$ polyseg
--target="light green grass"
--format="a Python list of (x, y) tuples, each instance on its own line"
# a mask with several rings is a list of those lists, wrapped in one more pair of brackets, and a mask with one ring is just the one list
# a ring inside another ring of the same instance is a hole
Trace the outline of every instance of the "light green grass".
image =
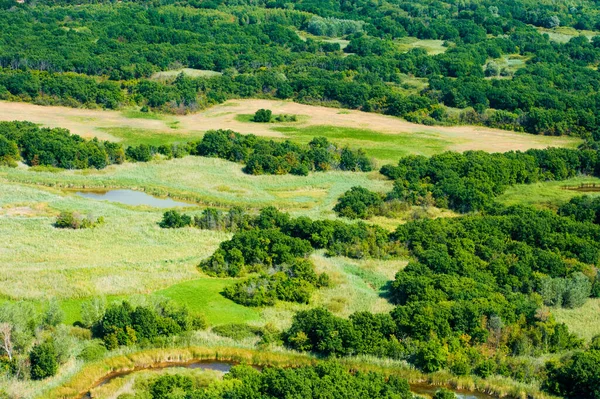
[(157, 80), (166, 80), (176, 78), (179, 74), (183, 73), (187, 76), (192, 77), (213, 77), (222, 75), (222, 73), (220, 72), (208, 70), (202, 70), (190, 68), (182, 68), (180, 69), (172, 70), (157, 72), (153, 74), (151, 78)]
[(259, 311), (253, 308), (249, 308), (235, 303), (221, 295), (225, 288), (235, 283), (236, 279), (225, 279), (201, 278), (172, 286), (166, 289), (155, 292), (153, 295), (165, 297), (171, 299), (176, 303), (187, 305), (190, 311), (204, 314), (211, 325), (231, 323), (242, 323), (259, 319)]
[(550, 40), (561, 43), (565, 43), (574, 37), (578, 36), (583, 35), (590, 39), (595, 36), (600, 35), (600, 32), (584, 30), (578, 30), (571, 27), (562, 26), (552, 29), (537, 27), (538, 31), (542, 34), (548, 34)]
[[(237, 304), (221, 295), (225, 288), (235, 283), (236, 279), (223, 279), (203, 277), (173, 285), (165, 289), (156, 291), (146, 296), (168, 298), (178, 305), (185, 306), (193, 313), (205, 315), (210, 326), (231, 323), (244, 323), (259, 320), (261, 315), (258, 310)], [(65, 324), (71, 324), (81, 320), (81, 305), (90, 298), (79, 298), (75, 299), (68, 299), (60, 301), (60, 307), (65, 312)], [(119, 295), (106, 297), (108, 303), (118, 301), (129, 300), (135, 303), (140, 296)]]
[(573, 190), (566, 190), (562, 188), (565, 186), (575, 186), (584, 183), (600, 183), (600, 179), (593, 177), (577, 177), (568, 180), (562, 181), (541, 182), (528, 185), (519, 185), (508, 188), (503, 195), (499, 196), (498, 200), (503, 203), (509, 205), (523, 204), (528, 205), (534, 205), (555, 208), (568, 201), (573, 197), (585, 195), (598, 196), (600, 192), (587, 192), (585, 193)]
[[(0, 240), (3, 244), (0, 250), (0, 277), (4, 283), (0, 286), (0, 295), (9, 298), (39, 299), (51, 297), (64, 298), (78, 298), (96, 295), (119, 295), (137, 293), (147, 293), (198, 277), (197, 264), (215, 250), (220, 242), (227, 238), (227, 234), (190, 228), (173, 230), (161, 229), (156, 223), (161, 219), (163, 211), (144, 208), (134, 208), (62, 194), (57, 191), (13, 184), (2, 180), (0, 194)], [(96, 228), (83, 230), (57, 229), (52, 226), (56, 214), (65, 210), (105, 217), (106, 223)]]
[(600, 335), (600, 299), (596, 298), (597, 299), (589, 299), (581, 308), (573, 309), (553, 308), (552, 312), (558, 322), (564, 323), (568, 326), (569, 330), (589, 342), (595, 335)]
[(375, 158), (381, 163), (397, 162), (400, 157), (412, 154), (416, 154), (429, 156), (447, 150), (451, 145), (456, 144), (456, 139), (452, 142), (443, 139), (439, 134), (430, 133), (387, 134), (367, 129), (327, 126), (310, 126), (308, 127), (277, 127), (272, 129), (284, 134), (292, 140), (304, 143), (308, 143), (313, 137), (318, 136), (326, 137), (337, 144), (342, 146), (346, 145), (353, 149), (360, 148), (365, 150), (368, 155)]
[(365, 173), (343, 172), (316, 172), (303, 177), (290, 175), (276, 176), (252, 176), (242, 172), (243, 165), (214, 158), (187, 156), (186, 158), (134, 164), (130, 163), (109, 167), (104, 170), (66, 171), (61, 173), (41, 172), (33, 173), (25, 169), (0, 168), (0, 177), (13, 182), (48, 185), (60, 187), (93, 188), (132, 188), (158, 195), (169, 195), (175, 198), (215, 206), (229, 207), (233, 205), (257, 209), (269, 205), (273, 205), (283, 210), (292, 211), (314, 217), (330, 217), (334, 214), (331, 210), (340, 195), (354, 186), (361, 185), (374, 191), (385, 192), (391, 190), (391, 182), (386, 180), (377, 172)]
[(150, 112), (143, 112), (137, 109), (126, 109), (121, 112), (124, 117), (134, 119), (141, 119), (158, 120), (162, 120), (167, 117), (164, 115), (149, 111)]
[(170, 122), (168, 124), (171, 130), (166, 130), (162, 131), (123, 127), (115, 128), (99, 128), (114, 137), (118, 138), (124, 146), (136, 146), (142, 144), (149, 144), (157, 146), (164, 144), (183, 143), (199, 140), (203, 137), (204, 133), (199, 131), (178, 131), (178, 123)]
[(414, 48), (422, 48), (426, 50), (429, 54), (434, 55), (444, 53), (447, 49), (447, 47), (443, 46), (444, 40), (422, 39), (418, 39), (414, 37), (404, 37), (406, 38), (397, 39), (396, 41), (398, 48), (402, 51), (408, 51)]
[(295, 312), (319, 306), (325, 307), (338, 316), (348, 317), (349, 315), (358, 311), (367, 311), (381, 313), (390, 311), (393, 307), (385, 297), (384, 286), (401, 269), (406, 265), (406, 261), (402, 259), (390, 261), (370, 260), (357, 260), (341, 257), (326, 258), (321, 252), (310, 256), (314, 262), (318, 273), (327, 273), (331, 279), (332, 285), (327, 288), (322, 288), (313, 294), (310, 305), (293, 304), (281, 302), (272, 307), (262, 309), (262, 321), (273, 325), (281, 329), (289, 327)]

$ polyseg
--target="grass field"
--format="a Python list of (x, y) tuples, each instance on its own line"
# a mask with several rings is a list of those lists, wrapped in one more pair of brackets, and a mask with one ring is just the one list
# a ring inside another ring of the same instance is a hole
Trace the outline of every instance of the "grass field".
[(157, 80), (167, 80), (176, 78), (180, 74), (182, 73), (190, 77), (208, 77), (219, 76), (223, 73), (209, 70), (202, 70), (190, 68), (181, 68), (179, 69), (158, 72), (154, 73), (151, 78)]
[(169, 195), (175, 198), (216, 206), (230, 207), (234, 204), (249, 208), (261, 208), (268, 205), (274, 205), (283, 210), (298, 212), (314, 217), (330, 217), (334, 214), (331, 210), (340, 195), (355, 185), (363, 186), (375, 191), (386, 192), (391, 188), (391, 182), (384, 179), (378, 172), (364, 173), (342, 172), (312, 173), (305, 177), (289, 175), (279, 176), (258, 176), (248, 175), (242, 172), (242, 165), (214, 158), (190, 157), (174, 160), (112, 166), (100, 171), (89, 170), (85, 171), (35, 172), (20, 168), (14, 169), (6, 168), (0, 169), (0, 178), (13, 182), (70, 188), (130, 188), (145, 191), (151, 194)]
[(562, 188), (565, 186), (576, 186), (583, 183), (600, 183), (600, 178), (587, 177), (578, 177), (563, 181), (541, 182), (529, 185), (519, 185), (508, 188), (505, 193), (498, 198), (499, 201), (508, 205), (522, 204), (555, 208), (562, 204), (567, 202), (574, 197), (583, 195), (598, 196), (600, 192), (589, 192), (585, 193), (573, 190), (566, 190)]
[(557, 321), (564, 323), (568, 326), (569, 330), (589, 342), (595, 335), (600, 335), (600, 299), (596, 298), (597, 299), (589, 299), (584, 306), (574, 309), (553, 308), (552, 311)]
[(367, 129), (347, 128), (328, 126), (313, 126), (304, 128), (290, 127), (281, 127), (273, 129), (295, 141), (307, 143), (315, 136), (323, 136), (340, 145), (346, 145), (352, 148), (362, 148), (372, 157), (381, 163), (396, 163), (400, 157), (413, 154), (430, 156), (447, 150), (453, 143), (433, 133), (414, 133), (410, 135), (400, 135), (386, 134)]
[(396, 42), (401, 51), (408, 51), (414, 48), (422, 48), (426, 50), (429, 54), (434, 55), (444, 53), (447, 49), (447, 47), (443, 46), (444, 41), (442, 40), (422, 39), (418, 39), (414, 37), (404, 37), (406, 38), (397, 39)]
[[(39, 299), (51, 297), (67, 298), (138, 293), (147, 293), (167, 287), (182, 281), (198, 278), (196, 266), (201, 259), (211, 254), (221, 241), (227, 238), (227, 234), (195, 229), (165, 230), (156, 225), (162, 215), (161, 211), (134, 208), (81, 198), (74, 195), (66, 195), (54, 190), (42, 189), (2, 182), (3, 189), (0, 193), (0, 240), (3, 244), (0, 250), (0, 279), (4, 282), (0, 288), (0, 295), (16, 299)], [(77, 230), (63, 230), (52, 227), (55, 215), (62, 210), (68, 210), (105, 217), (106, 223), (93, 229)]]

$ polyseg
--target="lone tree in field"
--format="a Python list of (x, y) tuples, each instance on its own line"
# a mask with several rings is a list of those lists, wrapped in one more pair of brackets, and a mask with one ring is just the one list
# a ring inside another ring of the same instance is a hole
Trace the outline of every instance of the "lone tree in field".
[(272, 111), (267, 109), (261, 109), (257, 111), (256, 112), (253, 118), (254, 123), (255, 122), (264, 123), (268, 123), (271, 121), (272, 115)]

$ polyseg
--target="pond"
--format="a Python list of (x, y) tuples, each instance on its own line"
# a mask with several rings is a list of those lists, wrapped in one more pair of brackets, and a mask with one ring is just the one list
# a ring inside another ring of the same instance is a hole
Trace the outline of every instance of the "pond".
[(162, 198), (153, 196), (143, 192), (127, 189), (117, 189), (115, 190), (95, 190), (77, 191), (76, 195), (87, 198), (97, 200), (102, 200), (121, 203), (128, 205), (145, 205), (157, 208), (164, 208), (185, 207), (196, 206), (194, 204), (177, 201), (170, 198)]
[[(115, 372), (107, 375), (92, 387), (95, 388), (105, 385), (118, 378), (130, 375), (143, 370), (162, 370), (162, 369), (182, 367), (190, 369), (196, 369), (213, 370), (227, 373), (232, 367), (239, 363), (219, 361), (204, 360), (202, 361), (180, 362), (157, 363), (147, 367), (120, 372)], [(411, 391), (415, 394), (431, 397), (440, 387), (423, 384), (411, 384)], [(498, 399), (487, 394), (470, 392), (459, 390), (453, 390), (457, 399)], [(86, 399), (92, 398), (92, 393), (89, 391), (79, 398)], [(252, 366), (258, 370), (261, 368)]]

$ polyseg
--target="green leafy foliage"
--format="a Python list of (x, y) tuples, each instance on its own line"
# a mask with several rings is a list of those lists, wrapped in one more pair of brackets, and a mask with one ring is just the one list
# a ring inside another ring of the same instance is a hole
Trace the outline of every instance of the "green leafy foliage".
[(420, 156), (409, 156), (400, 160), (398, 166), (386, 165), (381, 168), (381, 173), (395, 181), (393, 191), (388, 194), (388, 200), (399, 200), (414, 204), (422, 204), (428, 195), (432, 196), (437, 206), (452, 209), (463, 213), (485, 209), (493, 205), (493, 199), (510, 186), (518, 184), (527, 184), (548, 180), (564, 180), (579, 174), (595, 175), (600, 169), (597, 151), (549, 148), (544, 150), (529, 150), (525, 152), (513, 152), (489, 154), (481, 151), (468, 151), (464, 153), (448, 152), (427, 158)]
[(295, 144), (289, 141), (279, 142), (259, 138), (253, 135), (243, 135), (228, 130), (208, 131), (201, 141), (195, 145), (194, 155), (222, 158), (231, 161), (245, 163), (244, 172), (257, 175), (262, 174), (285, 174), (290, 173), (304, 175), (309, 171), (324, 171), (335, 169), (354, 171), (368, 171), (372, 170), (372, 164), (363, 151), (352, 152), (348, 149), (340, 149), (323, 137), (315, 138), (306, 146)]
[(85, 217), (77, 212), (71, 212), (65, 211), (60, 213), (55, 222), (53, 227), (64, 229), (84, 229), (93, 228), (100, 225), (104, 224), (104, 218), (100, 217), (95, 220), (91, 216)]
[(46, 342), (34, 346), (29, 355), (29, 359), (31, 364), (31, 378), (35, 380), (41, 380), (55, 375), (58, 370), (57, 354), (54, 345), (50, 342)]
[(132, 345), (136, 343), (146, 343), (155, 341), (160, 337), (166, 337), (176, 335), (186, 331), (206, 328), (206, 323), (202, 315), (192, 315), (184, 308), (175, 307), (167, 303), (161, 303), (155, 308), (139, 306), (134, 308), (127, 302), (108, 306), (101, 318), (93, 324), (92, 329), (94, 337), (101, 338), (108, 349), (114, 349), (120, 346)]
[(262, 123), (267, 123), (271, 122), (272, 116), (272, 111), (267, 109), (261, 109), (255, 112), (252, 120), (255, 122)]

